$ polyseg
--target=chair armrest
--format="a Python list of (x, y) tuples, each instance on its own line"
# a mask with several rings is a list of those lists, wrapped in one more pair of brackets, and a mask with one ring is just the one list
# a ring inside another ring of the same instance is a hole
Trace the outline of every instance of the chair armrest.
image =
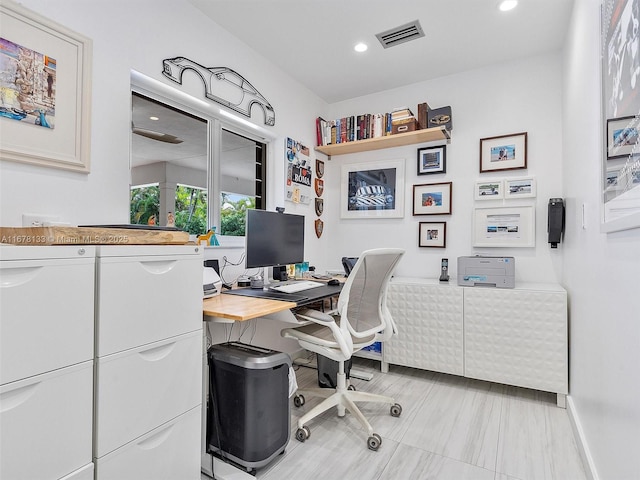
[(311, 309), (306, 309), (295, 313), (296, 318), (303, 320), (310, 321), (326, 325), (331, 323), (335, 323), (335, 319), (330, 315), (326, 313)]

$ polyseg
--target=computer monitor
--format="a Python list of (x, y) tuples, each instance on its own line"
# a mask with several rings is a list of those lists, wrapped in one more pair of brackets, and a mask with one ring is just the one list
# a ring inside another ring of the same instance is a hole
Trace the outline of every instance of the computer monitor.
[(246, 245), (246, 268), (274, 267), (274, 279), (282, 280), (281, 272), (286, 269), (286, 265), (304, 262), (304, 233), (305, 229), (304, 216), (259, 210), (247, 210), (245, 235)]

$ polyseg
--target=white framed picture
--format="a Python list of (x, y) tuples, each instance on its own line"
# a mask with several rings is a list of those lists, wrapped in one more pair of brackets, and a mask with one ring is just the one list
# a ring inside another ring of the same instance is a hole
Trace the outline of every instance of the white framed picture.
[(404, 197), (405, 159), (393, 160), (342, 165), (341, 192), (341, 218), (353, 219), (360, 218), (404, 218)]
[(474, 196), (475, 200), (489, 200), (500, 199), (504, 198), (504, 185), (502, 179), (493, 179), (495, 180), (476, 181), (475, 185)]
[(518, 178), (509, 178), (504, 181), (505, 186), (504, 189), (504, 199), (535, 197), (536, 195), (536, 181), (534, 177), (520, 177)]
[(478, 208), (474, 209), (473, 225), (473, 247), (535, 247), (535, 210), (533, 206), (521, 206), (517, 207)]
[[(0, 45), (5, 61), (0, 62), (0, 86), (3, 90), (3, 104), (5, 108), (0, 141), (0, 159), (89, 173), (90, 169), (91, 74), (92, 52), (92, 40), (12, 2), (0, 5), (0, 21), (3, 30)], [(18, 65), (33, 65), (22, 79)], [(21, 83), (20, 92), (15, 86)]]

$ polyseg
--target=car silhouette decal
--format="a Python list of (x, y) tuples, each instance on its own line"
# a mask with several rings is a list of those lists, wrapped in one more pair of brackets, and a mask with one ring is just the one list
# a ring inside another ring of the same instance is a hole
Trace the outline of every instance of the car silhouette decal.
[(186, 70), (192, 71), (204, 81), (205, 97), (246, 116), (251, 118), (251, 112), (254, 105), (262, 109), (264, 116), (264, 124), (271, 126), (275, 125), (275, 113), (273, 108), (267, 100), (245, 78), (230, 68), (224, 67), (206, 67), (184, 57), (177, 57), (163, 60), (163, 75), (174, 82), (182, 85), (183, 75)]

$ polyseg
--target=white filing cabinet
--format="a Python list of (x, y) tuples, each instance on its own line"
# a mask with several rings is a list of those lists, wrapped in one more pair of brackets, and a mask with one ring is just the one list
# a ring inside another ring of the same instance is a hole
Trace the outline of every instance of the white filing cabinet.
[(478, 287), (461, 287), (451, 283), (440, 284), (436, 279), (406, 278), (394, 278), (389, 286), (387, 302), (400, 333), (385, 344), (383, 351), (383, 362), (419, 368), (556, 393), (559, 406), (565, 406), (565, 396), (568, 392), (568, 353), (567, 292), (557, 284), (518, 283), (514, 289)]
[(203, 260), (201, 248), (193, 246), (100, 246), (97, 253), (96, 292), (96, 364), (94, 456), (97, 480), (200, 478), (200, 460), (202, 381), (202, 276)]
[(0, 478), (15, 480), (49, 479), (88, 480), (93, 479), (92, 446), (92, 422), (95, 248), (90, 246), (3, 246), (0, 252)]

